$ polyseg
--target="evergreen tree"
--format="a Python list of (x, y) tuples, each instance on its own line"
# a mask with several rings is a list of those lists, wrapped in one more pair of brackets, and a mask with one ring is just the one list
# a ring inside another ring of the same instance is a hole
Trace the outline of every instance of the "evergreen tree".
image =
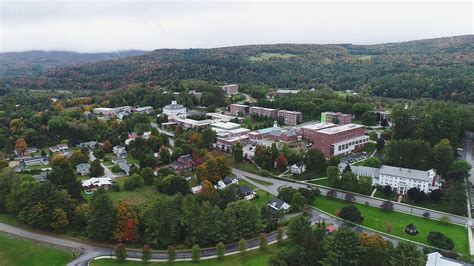
[(192, 250), (192, 261), (194, 262), (198, 262), (200, 260), (201, 256), (201, 250), (198, 244), (194, 244), (196, 245), (193, 245)]
[(397, 246), (392, 253), (390, 257), (390, 261), (392, 265), (401, 265), (420, 266), (425, 265), (425, 261), (424, 254), (413, 244), (409, 242), (400, 241)]
[(93, 195), (89, 205), (90, 206), (87, 225), (87, 231), (90, 237), (97, 240), (102, 241), (108, 241), (112, 239), (113, 232), (116, 224), (117, 217), (115, 208), (112, 200), (109, 196), (104, 189), (98, 189)]
[(126, 248), (124, 244), (123, 243), (119, 243), (116, 247), (115, 249), (115, 253), (116, 259), (118, 262), (124, 262), (128, 256)]

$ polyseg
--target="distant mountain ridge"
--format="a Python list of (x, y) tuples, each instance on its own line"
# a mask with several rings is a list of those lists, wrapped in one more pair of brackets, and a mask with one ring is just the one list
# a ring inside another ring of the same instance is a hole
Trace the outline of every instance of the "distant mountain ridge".
[(129, 87), (130, 85), (147, 87), (149, 84), (165, 86), (179, 86), (179, 81), (187, 79), (199, 79), (211, 82), (228, 82), (244, 84), (259, 84), (271, 87), (294, 88), (310, 88), (325, 85), (337, 90), (355, 89), (370, 95), (412, 99), (422, 97), (453, 100), (463, 102), (474, 102), (474, 35), (458, 36), (405, 42), (371, 45), (333, 44), (324, 45), (306, 44), (249, 45), (208, 49), (159, 49), (141, 55), (114, 60), (93, 62), (74, 66), (53, 68), (37, 77), (18, 77), (0, 79), (0, 82), (8, 83), (12, 88), (94, 90), (109, 90)]
[(0, 77), (10, 77), (44, 73), (50, 68), (70, 66), (100, 61), (118, 59), (133, 56), (143, 55), (147, 51), (133, 50), (129, 50), (113, 52), (95, 53), (83, 53), (68, 51), (49, 51), (31, 50), (33, 51), (15, 52), (6, 52), (0, 53)]

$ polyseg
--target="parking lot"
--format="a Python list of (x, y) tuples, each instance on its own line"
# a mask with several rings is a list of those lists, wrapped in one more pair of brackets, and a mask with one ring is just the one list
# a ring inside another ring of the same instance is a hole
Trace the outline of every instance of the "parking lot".
[(352, 164), (356, 163), (360, 161), (364, 160), (369, 157), (369, 154), (365, 153), (367, 152), (363, 152), (361, 153), (357, 153), (351, 154), (340, 159), (342, 164), (348, 164), (346, 163)]

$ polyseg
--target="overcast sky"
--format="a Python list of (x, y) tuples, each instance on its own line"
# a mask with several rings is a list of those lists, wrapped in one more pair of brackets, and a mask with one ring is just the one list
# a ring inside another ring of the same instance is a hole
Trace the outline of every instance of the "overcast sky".
[(124, 1), (118, 2), (106, 1), (10, 1), (0, 0), (0, 51), (49, 50), (68, 50), (84, 52), (110, 51), (132, 49), (151, 50), (161, 48), (201, 48), (270, 43), (341, 43), (370, 44), (469, 34), (473, 34), (473, 5), (471, 1), (463, 2), (435, 2), (423, 1), (415, 3), (409, 2), (363, 2), (359, 1), (341, 2), (287, 2), (265, 1), (261, 2), (199, 1), (166, 2), (162, 1)]

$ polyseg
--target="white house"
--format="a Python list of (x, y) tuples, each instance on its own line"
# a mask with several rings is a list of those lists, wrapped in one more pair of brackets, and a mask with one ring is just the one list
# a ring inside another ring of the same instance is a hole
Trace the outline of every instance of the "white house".
[(49, 148), (51, 152), (64, 152), (68, 150), (68, 145), (66, 144), (60, 144), (53, 146)]
[(126, 148), (122, 146), (118, 145), (119, 146), (114, 146), (113, 149), (113, 153), (119, 157), (126, 158), (128, 155), (126, 151)]
[(440, 178), (433, 169), (432, 169), (426, 171), (383, 165), (379, 168), (375, 168), (360, 166), (351, 166), (352, 172), (358, 176), (368, 176), (372, 177), (373, 185), (379, 185), (384, 186), (389, 185), (400, 194), (405, 194), (410, 188), (417, 187), (423, 192), (428, 193), (441, 187)]
[(177, 103), (177, 101), (172, 101), (171, 104), (167, 105), (164, 107), (163, 108), (163, 114), (166, 114), (168, 117), (173, 116), (179, 116), (186, 117), (186, 107), (185, 107), (182, 105)]
[(218, 182), (217, 187), (217, 189), (224, 189), (229, 186), (233, 184), (238, 184), (238, 180), (234, 178), (228, 177), (228, 176)]
[(250, 187), (246, 186), (240, 186), (239, 189), (239, 194), (246, 200), (251, 200), (251, 199), (255, 198), (256, 194)]
[(290, 167), (290, 172), (293, 174), (301, 174), (306, 171), (306, 165), (301, 162), (300, 163), (294, 164)]
[(100, 178), (95, 177), (85, 180), (82, 181), (82, 186), (83, 188), (92, 189), (96, 189), (102, 187), (107, 188), (111, 187), (112, 183), (112, 182), (111, 178)]
[(275, 198), (272, 199), (267, 205), (271, 208), (276, 211), (283, 211), (285, 212), (289, 210), (291, 206), (287, 203), (280, 199), (275, 197)]

